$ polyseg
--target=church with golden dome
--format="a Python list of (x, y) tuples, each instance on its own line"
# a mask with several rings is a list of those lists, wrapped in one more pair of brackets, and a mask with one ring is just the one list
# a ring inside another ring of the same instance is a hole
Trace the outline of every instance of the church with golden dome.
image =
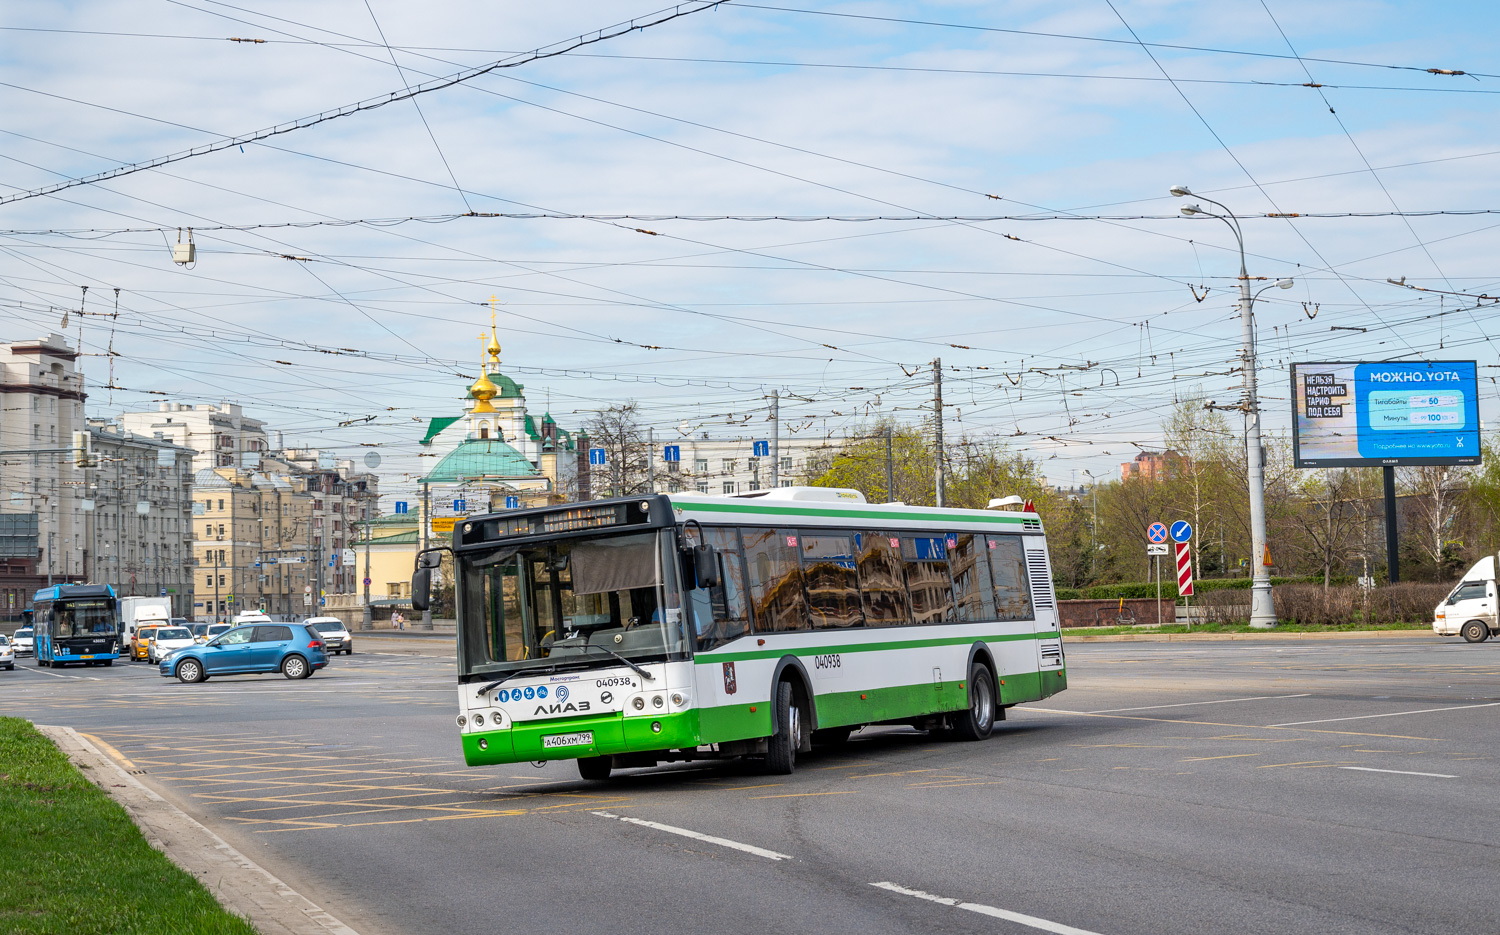
[(481, 491), (489, 493), (490, 508), (503, 509), (508, 496), (517, 498), (522, 506), (541, 505), (575, 499), (580, 456), (587, 458), (586, 434), (566, 431), (546, 412), (538, 420), (527, 409), (524, 387), (500, 371), (501, 350), (493, 313), (491, 333), (480, 336), (484, 344), (479, 377), (468, 387), (466, 409), (462, 414), (429, 418), (421, 446), (421, 455), (430, 465), (418, 482), (428, 487), (434, 503), (456, 498), (479, 499)]

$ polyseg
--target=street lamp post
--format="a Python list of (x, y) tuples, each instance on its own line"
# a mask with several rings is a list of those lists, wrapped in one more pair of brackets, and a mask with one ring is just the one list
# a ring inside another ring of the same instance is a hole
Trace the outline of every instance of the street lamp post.
[[(1187, 216), (1203, 215), (1223, 220), (1235, 234), (1240, 257), (1239, 287), (1242, 331), (1241, 369), (1244, 380), (1244, 399), (1237, 408), (1244, 412), (1251, 533), (1251, 558), (1253, 570), (1250, 622), (1252, 628), (1273, 629), (1277, 622), (1268, 570), (1263, 558), (1267, 554), (1264, 491), (1264, 450), (1262, 444), (1257, 390), (1256, 355), (1253, 304), (1261, 292), (1273, 287), (1287, 289), (1293, 285), (1292, 279), (1282, 279), (1252, 294), (1246, 269), (1244, 243), (1242, 230), (1233, 212), (1221, 202), (1202, 196), (1194, 196), (1222, 208), (1223, 214), (1206, 211), (1196, 204), (1185, 205), (1180, 211)], [(1186, 186), (1176, 185), (1169, 190), (1174, 197), (1182, 197), (1194, 194)]]

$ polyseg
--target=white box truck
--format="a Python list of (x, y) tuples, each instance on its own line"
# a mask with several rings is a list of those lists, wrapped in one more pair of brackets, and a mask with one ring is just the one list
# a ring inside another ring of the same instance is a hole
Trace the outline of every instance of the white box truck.
[(136, 628), (143, 623), (164, 624), (171, 619), (171, 599), (167, 597), (132, 596), (119, 598), (121, 628), (121, 645), (126, 646), (134, 635)]
[(1481, 642), (1500, 632), (1500, 620), (1496, 619), (1500, 605), (1497, 601), (1496, 556), (1487, 556), (1476, 563), (1447, 597), (1435, 608), (1433, 628), (1437, 634), (1446, 636), (1461, 635), (1466, 641), (1474, 643)]

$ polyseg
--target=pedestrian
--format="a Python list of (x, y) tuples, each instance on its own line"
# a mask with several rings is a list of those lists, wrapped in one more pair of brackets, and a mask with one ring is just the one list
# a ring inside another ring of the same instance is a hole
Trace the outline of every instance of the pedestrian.
[(391, 623), (391, 628), (395, 630), (400, 628), (401, 615), (397, 610), (393, 608), (390, 619)]

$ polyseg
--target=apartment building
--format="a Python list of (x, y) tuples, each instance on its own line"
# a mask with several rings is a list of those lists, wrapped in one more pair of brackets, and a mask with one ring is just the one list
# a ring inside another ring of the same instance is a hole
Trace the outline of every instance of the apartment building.
[(193, 466), (194, 471), (222, 467), (236, 467), (248, 470), (256, 470), (256, 460), (272, 448), (263, 421), (245, 416), (241, 405), (227, 402), (195, 405), (162, 401), (156, 409), (123, 413), (118, 420), (126, 431), (149, 437), (160, 436), (166, 440), (195, 452)]
[(280, 615), (298, 615), (312, 612), (318, 559), (312, 535), (313, 497), (309, 492), (306, 477), (243, 471), (233, 467), (201, 469), (195, 473), (192, 489), (191, 522), (194, 528), (192, 583), (192, 615), (197, 619), (221, 619), (250, 609)]

